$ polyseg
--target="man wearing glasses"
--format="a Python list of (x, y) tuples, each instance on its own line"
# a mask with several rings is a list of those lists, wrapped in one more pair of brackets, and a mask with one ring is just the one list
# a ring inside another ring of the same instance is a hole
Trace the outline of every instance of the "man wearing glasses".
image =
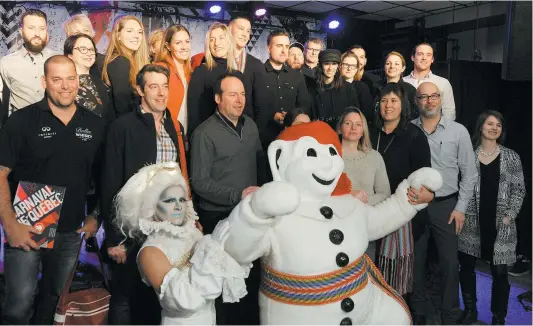
[(44, 96), (44, 89), (41, 83), (41, 78), (43, 74), (45, 61), (52, 56), (58, 54), (47, 48), (46, 48), (49, 39), (48, 34), (47, 18), (45, 13), (36, 9), (29, 9), (22, 15), (20, 23), (20, 30), (24, 43), (21, 49), (0, 59), (0, 76), (4, 84), (0, 91), (0, 99), (2, 99), (4, 89), (9, 90), (10, 94), (9, 99), (2, 107), (0, 111), (0, 127), (7, 117), (17, 110), (42, 100)]
[(426, 278), (426, 262), (429, 237), (433, 237), (437, 249), (441, 279), (441, 291), (440, 296), (442, 300), (440, 311), (443, 325), (456, 324), (456, 312), (459, 306), (458, 287), (458, 239), (457, 234), (461, 232), (465, 218), (464, 213), (472, 196), (477, 177), (476, 160), (469, 134), (466, 128), (460, 124), (443, 116), (442, 111), (441, 92), (435, 84), (430, 82), (424, 82), (417, 89), (415, 100), (421, 116), (411, 122), (416, 125), (423, 131), (428, 139), (431, 153), (431, 167), (439, 171), (444, 181), (443, 187), (435, 193), (434, 201), (427, 206), (427, 219), (424, 233), (415, 242), (414, 275), (413, 294), (411, 298), (411, 305), (414, 324), (426, 324), (426, 308), (429, 302), (429, 298), (425, 288)]
[(412, 85), (417, 89), (421, 83), (430, 82), (436, 85), (440, 90), (442, 105), (442, 115), (452, 120), (456, 120), (456, 112), (452, 86), (447, 79), (436, 75), (431, 72), (431, 65), (434, 61), (434, 50), (430, 43), (419, 43), (413, 50), (411, 58), (414, 64), (414, 70), (407, 76), (403, 78), (404, 81)]
[(319, 38), (313, 37), (306, 42), (304, 46), (304, 64), (301, 69), (302, 74), (307, 78), (311, 78), (313, 81), (316, 77), (316, 72), (318, 64), (318, 55), (325, 47), (322, 40)]

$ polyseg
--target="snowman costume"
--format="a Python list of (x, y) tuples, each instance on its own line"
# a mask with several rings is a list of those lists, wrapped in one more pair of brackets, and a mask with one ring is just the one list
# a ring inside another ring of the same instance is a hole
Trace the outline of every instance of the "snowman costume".
[[(163, 221), (157, 218), (156, 204), (165, 189), (177, 186), (183, 190), (183, 194), (188, 194), (188, 188), (182, 175), (178, 163), (167, 162), (147, 166), (131, 177), (118, 194), (115, 200), (117, 211), (117, 224), (126, 236), (134, 238), (146, 238), (137, 257), (146, 247), (155, 247), (163, 253), (172, 267), (165, 276), (162, 283), (156, 291), (162, 308), (162, 317), (161, 321), (163, 325), (189, 325), (193, 324), (212, 325), (216, 323), (214, 300), (222, 294), (224, 302), (236, 302), (247, 294), (244, 278), (248, 276), (249, 268), (244, 268), (224, 251), (223, 246), (228, 235), (229, 223), (223, 222), (218, 224), (212, 235), (203, 235), (197, 228), (195, 224), (197, 216), (189, 199), (179, 205), (185, 210), (183, 222), (178, 225), (168, 220)], [(142, 281), (150, 285), (140, 267)]]
[(434, 192), (442, 186), (442, 178), (435, 169), (425, 168), (416, 171), (400, 184), (393, 195), (383, 202), (373, 207), (354, 199), (350, 193), (351, 185), (343, 171), (344, 167), (338, 135), (325, 122), (313, 122), (288, 128), (268, 147), (268, 157), (274, 180), (242, 200), (229, 216), (230, 233), (225, 245), (225, 250), (241, 264), (247, 264), (262, 256), (262, 275), (260, 297), (260, 312), (261, 324), (411, 324), (411, 319), (408, 308), (402, 298), (385, 281), (365, 252), (369, 241), (381, 238), (398, 229), (414, 217), (417, 211), (424, 208), (428, 204), (412, 205), (408, 202), (407, 190), (411, 186), (418, 189), (422, 185)]

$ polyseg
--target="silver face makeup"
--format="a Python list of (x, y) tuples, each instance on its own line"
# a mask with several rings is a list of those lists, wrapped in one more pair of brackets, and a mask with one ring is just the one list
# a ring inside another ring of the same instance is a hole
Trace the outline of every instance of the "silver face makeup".
[(185, 219), (186, 201), (187, 203), (186, 193), (183, 188), (179, 186), (174, 185), (170, 186), (163, 191), (160, 196), (156, 206), (156, 212), (155, 216), (156, 220), (161, 221), (168, 221), (175, 225), (181, 225), (184, 223)]

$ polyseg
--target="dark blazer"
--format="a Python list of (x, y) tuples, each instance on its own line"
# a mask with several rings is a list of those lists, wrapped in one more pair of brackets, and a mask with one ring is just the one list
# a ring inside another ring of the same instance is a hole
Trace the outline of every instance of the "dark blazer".
[[(127, 113), (112, 122), (108, 129), (105, 146), (101, 178), (101, 217), (104, 222), (104, 228), (106, 233), (105, 246), (110, 247), (116, 246), (125, 238), (114, 224), (113, 198), (127, 181), (132, 176), (142, 167), (156, 163), (157, 153), (157, 146), (155, 124), (153, 115), (149, 113), (142, 114), (140, 107), (136, 107), (134, 112)], [(179, 149), (177, 132), (170, 117), (170, 112), (166, 110), (167, 117), (164, 121), (164, 127), (171, 138), (178, 152), (177, 160), (179, 163)]]
[(107, 67), (107, 71), (110, 82), (110, 93), (111, 101), (113, 106), (114, 116), (117, 117), (132, 111), (132, 108), (136, 106), (138, 98), (129, 82), (130, 61), (125, 57), (119, 56), (109, 63)]

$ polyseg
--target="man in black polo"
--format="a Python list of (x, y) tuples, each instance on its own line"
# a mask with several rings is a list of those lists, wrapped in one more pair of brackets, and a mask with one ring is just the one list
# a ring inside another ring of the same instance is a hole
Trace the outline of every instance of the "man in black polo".
[(275, 30), (268, 36), (267, 40), (270, 57), (264, 64), (264, 68), (254, 80), (254, 97), (253, 101), (257, 126), (259, 130), (262, 146), (266, 151), (268, 146), (278, 135), (283, 128), (283, 120), (286, 112), (298, 108), (309, 109), (310, 101), (304, 77), (300, 72), (289, 67), (286, 64), (288, 57), (290, 42), (288, 34), (284, 31), (280, 30)]
[[(75, 104), (75, 100), (78, 90), (78, 78), (74, 63), (67, 57), (58, 55), (48, 58), (44, 65), (44, 75), (42, 83), (46, 95), (44, 99), (13, 113), (0, 132), (0, 215), (7, 239), (5, 250), (4, 271), (6, 282), (6, 296), (2, 316), (2, 324), (28, 324), (32, 316), (33, 300), (38, 281), (39, 265), (43, 264), (35, 324), (52, 324), (56, 306), (61, 292), (76, 261), (80, 246), (80, 233), (85, 233), (86, 238), (95, 234), (98, 224), (94, 216), (85, 217), (85, 202), (93, 171), (93, 164), (98, 161), (98, 156), (104, 137), (104, 120)], [(61, 211), (53, 249), (39, 249), (38, 245), (31, 239), (31, 233), (38, 233), (36, 229), (17, 222), (11, 201), (20, 180), (63, 187), (66, 191)]]
[(136, 256), (140, 246), (130, 239), (126, 240), (125, 236), (114, 224), (113, 198), (132, 175), (144, 166), (157, 163), (174, 161), (184, 165), (180, 160), (180, 147), (178, 135), (167, 107), (169, 69), (149, 63), (143, 67), (136, 77), (137, 91), (141, 98), (141, 105), (131, 112), (120, 117), (110, 125), (106, 139), (101, 184), (101, 212), (106, 234), (104, 245), (108, 255), (114, 263), (111, 264), (112, 273), (111, 296), (109, 315), (109, 324), (160, 324), (160, 307), (154, 291), (142, 283), (136, 264)]

